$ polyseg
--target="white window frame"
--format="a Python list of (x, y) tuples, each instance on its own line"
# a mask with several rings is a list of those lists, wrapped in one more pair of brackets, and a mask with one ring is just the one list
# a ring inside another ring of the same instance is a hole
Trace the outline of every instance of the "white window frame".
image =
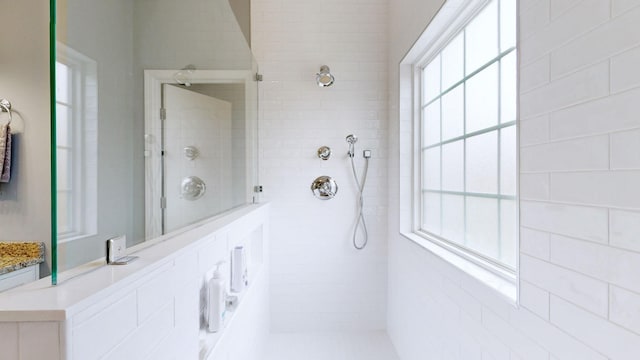
[[(408, 154), (412, 156), (400, 155), (400, 209), (400, 226), (401, 234), (410, 239), (495, 289), (513, 301), (517, 300), (518, 242), (516, 237), (516, 267), (512, 269), (492, 259), (421, 230), (422, 218), (422, 146), (422, 68), (441, 52), (491, 0), (469, 0), (457, 1), (449, 0), (443, 6), (425, 31), (400, 63), (400, 140), (401, 154)], [(518, 161), (516, 161), (516, 210), (518, 207)], [(516, 108), (516, 150), (518, 145), (517, 106)], [(463, 78), (467, 79), (481, 70), (477, 70)], [(518, 217), (516, 213), (516, 229), (519, 229)], [(480, 69), (490, 66), (485, 64)], [(501, 54), (497, 59), (507, 54)], [(498, 127), (515, 125), (501, 125)]]
[[(66, 226), (68, 230), (57, 234), (59, 243), (83, 239), (97, 234), (97, 130), (98, 111), (97, 78), (97, 62), (58, 41), (57, 46), (56, 62), (67, 66), (70, 72), (68, 81), (70, 102), (65, 104), (56, 98), (56, 105), (66, 106), (69, 110), (71, 119), (69, 135), (71, 159), (67, 170), (71, 185), (67, 192), (71, 193), (71, 200), (69, 204), (68, 222)], [(57, 143), (56, 152), (61, 146)]]

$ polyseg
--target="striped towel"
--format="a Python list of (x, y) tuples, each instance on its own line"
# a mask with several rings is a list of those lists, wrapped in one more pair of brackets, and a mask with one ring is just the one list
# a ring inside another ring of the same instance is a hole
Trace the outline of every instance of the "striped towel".
[(9, 124), (0, 125), (0, 183), (8, 183), (10, 179), (11, 155), (11, 130)]

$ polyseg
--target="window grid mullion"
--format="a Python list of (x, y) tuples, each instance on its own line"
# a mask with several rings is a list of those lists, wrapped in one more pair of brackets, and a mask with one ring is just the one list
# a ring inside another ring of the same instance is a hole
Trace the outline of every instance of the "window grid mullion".
[[(498, 106), (497, 113), (498, 119), (498, 124), (502, 124), (502, 57), (498, 62), (498, 81), (497, 85), (498, 93)], [(498, 128), (497, 133), (497, 178), (496, 176), (497, 184), (497, 193), (501, 195), (501, 142), (502, 130)], [(497, 220), (498, 258), (502, 259), (503, 255), (502, 250), (502, 224), (501, 211), (502, 201), (498, 199), (497, 210)], [(497, 17), (498, 21), (497, 25), (498, 29), (497, 38), (497, 46), (499, 53), (501, 49), (501, 13), (500, 9), (501, 5), (501, 0), (497, 0)]]
[[(443, 78), (443, 72), (442, 70), (443, 66), (442, 51), (437, 55), (440, 59), (440, 87), (440, 91), (439, 99), (440, 97), (439, 106), (439, 118), (440, 128), (439, 143), (442, 144), (443, 129), (442, 94)], [(439, 196), (440, 200), (440, 234), (444, 233), (443, 232), (444, 222), (443, 209), (444, 211), (443, 200), (444, 198), (441, 191)], [(444, 189), (443, 188), (443, 164), (442, 145), (440, 145), (440, 190)]]
[[(462, 79), (458, 81), (448, 88), (443, 91), (441, 91), (439, 95), (429, 101), (425, 101), (425, 99), (421, 99), (422, 107), (426, 107), (451, 91), (466, 81), (484, 70), (497, 62), (515, 50), (515, 47), (511, 47), (488, 62), (468, 75), (465, 75)], [(466, 30), (463, 30), (465, 33), (464, 39), (465, 38), (464, 44), (466, 47)], [(462, 59), (464, 63), (466, 69), (466, 59)], [(427, 68), (426, 67), (420, 69), (423, 71)], [(466, 53), (466, 49), (464, 49), (463, 53)]]

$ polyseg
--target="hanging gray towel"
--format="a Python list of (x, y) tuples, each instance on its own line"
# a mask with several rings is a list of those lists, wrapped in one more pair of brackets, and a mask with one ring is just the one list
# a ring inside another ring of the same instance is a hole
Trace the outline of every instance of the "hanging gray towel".
[(8, 183), (10, 179), (11, 155), (11, 133), (10, 124), (0, 125), (0, 183)]

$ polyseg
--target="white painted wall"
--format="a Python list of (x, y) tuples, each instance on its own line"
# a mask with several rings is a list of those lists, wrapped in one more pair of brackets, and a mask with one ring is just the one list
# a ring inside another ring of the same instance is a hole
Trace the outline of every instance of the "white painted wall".
[[(309, 0), (253, 0), (252, 5), (252, 47), (265, 80), (260, 84), (260, 181), (264, 188), (262, 200), (271, 202), (273, 211), (271, 300), (274, 331), (323, 331), (385, 328), (386, 284), (387, 145), (387, 0), (354, 1), (334, 0), (320, 3)], [(358, 135), (358, 168), (363, 165), (361, 150), (372, 149), (373, 156), (365, 191), (365, 211), (370, 233), (369, 246), (363, 251), (356, 251), (351, 244), (351, 231), (356, 215), (356, 187), (346, 153), (348, 148), (344, 138), (351, 133)], [(331, 175), (340, 187), (337, 196), (328, 202), (313, 197), (310, 187), (313, 180), (320, 175)], [(318, 88), (314, 77), (323, 64), (328, 65), (337, 79), (330, 88)], [(331, 147), (334, 152), (329, 161), (321, 161), (315, 153), (322, 144)]]
[(438, 6), (417, 1), (399, 0), (391, 8), (391, 43), (398, 45), (390, 48), (391, 119), (389, 136), (392, 153), (390, 158), (389, 265), (389, 296), (388, 331), (402, 359), (453, 359), (636, 359), (640, 351), (640, 291), (637, 280), (640, 275), (640, 258), (638, 240), (640, 217), (640, 193), (637, 188), (640, 166), (640, 119), (637, 115), (640, 83), (637, 65), (640, 59), (639, 2), (613, 0), (556, 1), (548, 0), (520, 1), (520, 34), (521, 198), (521, 306), (516, 308), (487, 287), (398, 234), (398, 123), (397, 64)]
[[(47, 2), (41, 1), (42, 6), (35, 6), (30, 2), (3, 0), (0, 5), (4, 14), (2, 24), (12, 31), (0, 31), (0, 46), (3, 50), (0, 56), (0, 98), (6, 98), (13, 103), (13, 116), (12, 129), (15, 133), (14, 141), (11, 183), (0, 185), (0, 241), (38, 241), (45, 242), (47, 263), (41, 266), (41, 273), (46, 276), (49, 272), (50, 250), (50, 170), (49, 159), (50, 155), (49, 138), (49, 53), (48, 27), (49, 15)], [(0, 122), (6, 122), (6, 114), (0, 114)]]

